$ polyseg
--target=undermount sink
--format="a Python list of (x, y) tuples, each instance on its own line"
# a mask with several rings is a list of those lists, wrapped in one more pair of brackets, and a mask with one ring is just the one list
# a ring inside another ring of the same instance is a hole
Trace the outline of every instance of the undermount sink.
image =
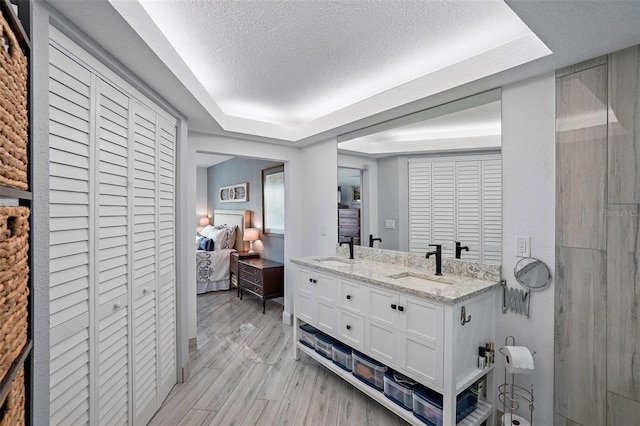
[(340, 267), (341, 266), (347, 266), (352, 264), (352, 262), (346, 259), (343, 259), (332, 257), (328, 258), (317, 259), (317, 261), (323, 265), (328, 266)]
[(449, 283), (442, 282), (433, 280), (424, 275), (417, 274), (412, 272), (404, 272), (388, 276), (388, 278), (392, 278), (404, 283), (408, 284), (419, 285), (449, 285)]

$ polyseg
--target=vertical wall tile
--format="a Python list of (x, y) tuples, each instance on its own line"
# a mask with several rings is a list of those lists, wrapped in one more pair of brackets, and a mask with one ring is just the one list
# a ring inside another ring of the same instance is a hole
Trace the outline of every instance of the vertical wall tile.
[(607, 400), (607, 426), (615, 426), (638, 425), (640, 421), (640, 403), (620, 396), (608, 391)]
[(620, 395), (640, 401), (640, 305), (640, 229), (639, 205), (610, 205), (607, 210), (608, 235), (607, 240), (607, 361), (607, 389)]
[(556, 225), (556, 245), (561, 246), (600, 249), (605, 249), (605, 232), (606, 228), (604, 216), (607, 169), (607, 68), (605, 64), (556, 79), (556, 180), (557, 184)]
[(608, 199), (610, 204), (617, 204), (640, 203), (640, 46), (636, 46), (610, 54), (609, 71), (609, 119), (608, 134), (609, 160)]
[(555, 302), (555, 388), (555, 410), (557, 414), (585, 426), (601, 426), (605, 423), (606, 393), (606, 263), (605, 251), (597, 250), (558, 247), (556, 255)]

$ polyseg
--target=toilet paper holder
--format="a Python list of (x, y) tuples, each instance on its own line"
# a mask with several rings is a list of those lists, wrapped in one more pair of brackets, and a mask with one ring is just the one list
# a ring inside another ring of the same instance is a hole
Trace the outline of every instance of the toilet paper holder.
[[(513, 418), (515, 411), (519, 410), (521, 403), (528, 404), (529, 412), (529, 425), (533, 425), (534, 398), (533, 389), (533, 384), (531, 384), (530, 390), (515, 384), (515, 374), (510, 374), (510, 383), (508, 380), (508, 373), (505, 365), (504, 383), (498, 386), (498, 400), (502, 405), (504, 414), (503, 419), (510, 415), (508, 418)], [(516, 346), (516, 341), (514, 335), (505, 337), (505, 346)], [(499, 348), (499, 352), (505, 356), (504, 348)], [(536, 352), (530, 350), (532, 357)]]

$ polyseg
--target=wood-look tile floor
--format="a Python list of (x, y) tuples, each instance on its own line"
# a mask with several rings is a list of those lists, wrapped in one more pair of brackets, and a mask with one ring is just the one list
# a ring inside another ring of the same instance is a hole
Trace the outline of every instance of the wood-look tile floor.
[(268, 300), (266, 314), (262, 315), (262, 303), (251, 295), (240, 300), (234, 291), (223, 291), (198, 296), (198, 347), (191, 355), (192, 372), (189, 380), (175, 386), (160, 409), (151, 421), (149, 425), (314, 425), (340, 425), (395, 426), (406, 425), (404, 421), (347, 383), (304, 353), (299, 361), (293, 361), (292, 327), (282, 322), (282, 306)]

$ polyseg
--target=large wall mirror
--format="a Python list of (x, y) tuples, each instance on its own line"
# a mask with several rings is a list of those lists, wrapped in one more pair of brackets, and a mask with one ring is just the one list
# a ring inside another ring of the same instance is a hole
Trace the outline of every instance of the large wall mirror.
[[(382, 239), (373, 241), (373, 246), (384, 249), (420, 253), (429, 252), (428, 244), (443, 244), (443, 256), (494, 264), (501, 264), (502, 217), (501, 146), (501, 91), (496, 89), (415, 113), (339, 136), (338, 141), (338, 183), (342, 196), (338, 202), (339, 242), (354, 236), (361, 245), (369, 246), (371, 237)], [(351, 192), (358, 189), (358, 202), (354, 204)]]

